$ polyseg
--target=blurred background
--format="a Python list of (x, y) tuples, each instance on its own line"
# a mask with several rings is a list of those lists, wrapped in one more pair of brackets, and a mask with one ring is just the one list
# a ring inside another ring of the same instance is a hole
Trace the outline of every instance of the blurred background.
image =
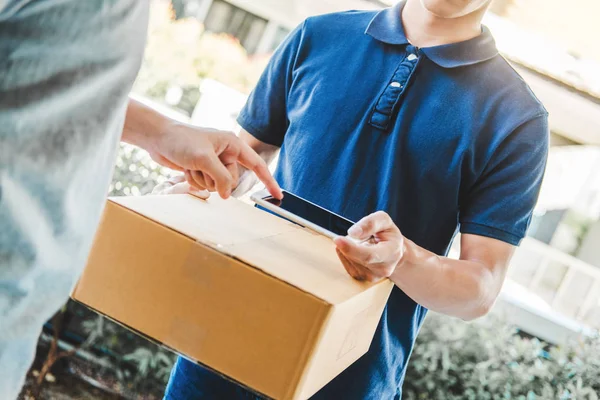
[[(513, 259), (508, 280), (492, 315), (474, 323), (466, 323), (431, 313), (425, 322), (409, 367), (404, 390), (405, 399), (598, 399), (600, 395), (600, 154), (600, 23), (600, 2), (592, 0), (495, 0), (484, 22), (491, 29), (501, 52), (525, 79), (550, 112), (551, 152), (541, 196), (528, 236)], [(145, 59), (133, 91), (133, 96), (177, 120), (227, 130), (237, 130), (235, 119), (273, 51), (295, 26), (310, 15), (352, 9), (380, 9), (394, 3), (390, 0), (153, 0)], [(58, 399), (160, 399), (175, 355), (70, 301), (46, 326), (39, 342), (38, 355), (21, 398)], [(173, 172), (154, 163), (145, 152), (131, 146), (121, 146), (109, 195), (137, 196), (147, 194)]]

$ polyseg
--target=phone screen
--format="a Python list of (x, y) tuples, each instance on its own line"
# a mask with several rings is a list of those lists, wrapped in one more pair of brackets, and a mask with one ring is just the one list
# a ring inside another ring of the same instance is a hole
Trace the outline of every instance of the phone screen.
[(340, 236), (346, 236), (348, 229), (355, 224), (351, 221), (292, 194), (283, 190), (284, 195), (282, 201), (271, 197), (264, 198), (264, 200), (293, 214)]

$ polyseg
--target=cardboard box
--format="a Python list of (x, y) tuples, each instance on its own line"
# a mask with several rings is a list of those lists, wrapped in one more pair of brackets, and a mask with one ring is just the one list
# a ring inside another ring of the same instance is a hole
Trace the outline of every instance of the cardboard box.
[(116, 198), (109, 201), (86, 268), (72, 295), (74, 299), (169, 348), (257, 392), (275, 399), (307, 399), (365, 353), (368, 349), (392, 286), (388, 280), (373, 284), (354, 281), (344, 270), (329, 239), (234, 199), (224, 201), (214, 196), (207, 202), (189, 195)]

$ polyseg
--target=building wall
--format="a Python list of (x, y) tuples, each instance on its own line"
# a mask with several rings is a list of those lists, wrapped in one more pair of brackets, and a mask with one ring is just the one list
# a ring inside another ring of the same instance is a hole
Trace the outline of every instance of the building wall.
[(536, 32), (554, 41), (562, 47), (576, 55), (585, 56), (600, 62), (600, 47), (597, 42), (600, 35), (600, 25), (597, 18), (600, 14), (600, 0), (572, 0), (568, 1), (556, 0), (495, 0), (492, 10), (513, 21), (522, 28)]
[[(270, 53), (288, 33), (309, 16), (353, 9), (377, 9), (381, 7), (371, 1), (363, 0), (237, 0), (222, 0), (238, 8), (246, 11), (269, 22), (257, 46), (252, 46), (252, 51), (256, 53)], [(181, 0), (186, 2), (188, 10), (193, 10), (187, 15), (193, 15), (201, 21), (206, 19), (214, 0)]]

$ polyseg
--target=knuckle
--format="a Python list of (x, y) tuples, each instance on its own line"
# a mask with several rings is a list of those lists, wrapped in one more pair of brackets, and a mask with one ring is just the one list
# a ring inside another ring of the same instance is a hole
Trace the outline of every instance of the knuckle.
[(248, 167), (248, 168), (253, 171), (259, 171), (265, 167), (259, 160), (250, 160), (246, 163)]
[(265, 170), (268, 169), (267, 163), (261, 158), (259, 157), (256, 162), (256, 163), (255, 167), (261, 169)]
[(194, 158), (198, 161), (205, 162), (209, 157), (209, 152), (204, 149), (197, 149), (194, 153)]
[(371, 231), (375, 226), (375, 220), (372, 218), (367, 218), (360, 224), (363, 229), (364, 230)]
[(374, 215), (375, 216), (378, 218), (387, 218), (390, 216), (385, 212), (380, 210), (380, 211), (375, 212)]

